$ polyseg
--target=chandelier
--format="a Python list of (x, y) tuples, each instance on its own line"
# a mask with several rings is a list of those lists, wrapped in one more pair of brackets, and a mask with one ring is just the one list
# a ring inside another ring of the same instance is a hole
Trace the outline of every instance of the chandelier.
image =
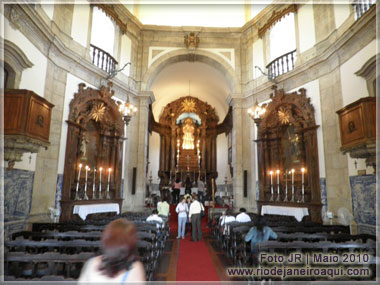
[(123, 117), (125, 123), (127, 127), (132, 117), (137, 111), (137, 107), (136, 107), (132, 104), (129, 102), (129, 98), (128, 98), (126, 103), (122, 104), (122, 102), (119, 106), (119, 111)]
[(257, 99), (254, 107), (248, 109), (248, 113), (252, 120), (253, 119), (257, 125), (258, 124), (259, 124), (261, 120), (261, 117), (266, 111), (265, 105), (261, 106), (258, 104)]

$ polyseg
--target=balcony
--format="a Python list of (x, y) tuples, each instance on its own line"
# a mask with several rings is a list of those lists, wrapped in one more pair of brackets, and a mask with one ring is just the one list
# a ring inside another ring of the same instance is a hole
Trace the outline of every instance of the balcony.
[(93, 64), (110, 74), (115, 70), (118, 63), (110, 54), (103, 50), (91, 44), (90, 45), (90, 50), (92, 61)]
[(363, 15), (375, 4), (376, 0), (356, 0), (354, 4), (353, 2), (353, 6), (355, 14), (355, 20), (359, 19), (362, 15)]
[(278, 57), (269, 63), (266, 67), (268, 70), (268, 77), (269, 79), (273, 79), (281, 75), (294, 69), (294, 65), (296, 57), (296, 50), (287, 53), (279, 57)]

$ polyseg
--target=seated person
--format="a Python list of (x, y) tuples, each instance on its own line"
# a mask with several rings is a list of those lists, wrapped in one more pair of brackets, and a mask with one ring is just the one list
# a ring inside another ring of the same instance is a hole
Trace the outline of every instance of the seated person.
[(236, 221), (241, 223), (250, 222), (251, 222), (251, 220), (250, 216), (246, 214), (246, 209), (244, 208), (240, 208), (240, 212), (236, 217)]
[(169, 204), (167, 203), (167, 199), (165, 198), (163, 198), (161, 203), (159, 204), (157, 209), (158, 211), (158, 215), (166, 217), (168, 217), (169, 213)]
[[(156, 221), (160, 223), (162, 227), (164, 226), (164, 222), (162, 218), (158, 215), (158, 211), (155, 209), (153, 210), (151, 215), (147, 217), (146, 221)], [(158, 223), (157, 226), (158, 227), (159, 227)]]
[(220, 228), (220, 232), (224, 235), (228, 234), (229, 232), (228, 227), (226, 227), (227, 224), (233, 222), (235, 222), (235, 218), (232, 214), (232, 211), (229, 209), (225, 211), (223, 211), (222, 215), (219, 220)]
[(268, 241), (270, 238), (277, 239), (277, 235), (270, 227), (266, 226), (262, 216), (258, 216), (258, 221), (257, 219), (256, 225), (251, 228), (245, 237), (245, 242), (247, 242), (251, 241), (251, 251), (253, 258), (253, 263), (256, 264), (258, 263), (257, 259), (257, 255), (258, 251), (255, 247), (256, 244), (262, 242)]

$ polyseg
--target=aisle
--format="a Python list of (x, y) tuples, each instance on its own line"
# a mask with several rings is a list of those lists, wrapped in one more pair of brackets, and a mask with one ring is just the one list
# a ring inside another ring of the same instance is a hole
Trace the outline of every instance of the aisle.
[[(201, 242), (194, 242), (190, 241), (191, 233), (188, 233), (186, 238), (183, 240), (176, 240), (179, 245), (178, 247), (176, 281), (220, 281), (209, 251), (204, 239), (208, 234), (207, 223), (207, 219), (206, 217), (202, 219), (202, 228), (203, 236)], [(177, 236), (177, 231), (178, 227), (177, 222), (177, 216), (174, 205), (171, 205), (170, 209), (171, 215), (170, 221), (171, 227), (171, 235), (175, 237)]]

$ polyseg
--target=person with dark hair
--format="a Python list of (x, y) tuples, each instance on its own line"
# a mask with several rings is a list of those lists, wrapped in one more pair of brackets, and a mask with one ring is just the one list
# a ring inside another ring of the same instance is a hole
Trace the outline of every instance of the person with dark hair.
[(232, 215), (232, 211), (230, 209), (226, 209), (228, 210), (222, 212), (222, 216), (220, 217), (219, 222), (220, 226), (224, 226), (227, 222), (228, 223), (236, 221), (235, 217)]
[(205, 189), (205, 185), (203, 181), (203, 178), (200, 178), (198, 181), (198, 194), (199, 200), (203, 205), (204, 203), (204, 199)]
[(184, 239), (185, 235), (185, 228), (187, 220), (187, 214), (188, 210), (187, 205), (185, 202), (185, 198), (182, 196), (181, 195), (180, 201), (177, 206), (176, 209), (177, 214), (178, 212), (178, 232), (177, 239), (181, 239), (180, 238)]
[(258, 251), (255, 247), (256, 244), (261, 242), (268, 241), (270, 238), (277, 239), (277, 235), (270, 227), (266, 226), (265, 222), (262, 216), (258, 216), (258, 218), (256, 222), (256, 226), (253, 226), (249, 231), (245, 237), (245, 242), (251, 242), (251, 251), (253, 259), (253, 263), (257, 265), (257, 255)]
[(247, 214), (246, 213), (246, 209), (244, 208), (240, 208), (240, 212), (236, 217), (236, 221), (241, 223), (250, 222), (251, 222), (251, 219), (249, 215)]
[(146, 221), (156, 221), (162, 224), (160, 225), (163, 226), (164, 222), (162, 218), (158, 215), (158, 213), (157, 209), (155, 209), (153, 210), (151, 215), (147, 217)]
[(193, 201), (190, 206), (189, 213), (189, 217), (190, 221), (192, 224), (192, 241), (200, 241), (202, 237), (201, 224), (201, 213), (202, 209), (204, 212), (204, 208), (203, 206), (198, 200), (198, 199), (197, 195), (193, 194)]
[(182, 186), (182, 182), (181, 182), (179, 177), (177, 177), (175, 181), (174, 183), (173, 181), (173, 187), (172, 185), (173, 193), (173, 203), (176, 204), (180, 201), (179, 200), (180, 189)]
[(99, 282), (103, 283), (114, 282), (122, 283), (144, 281), (147, 279), (145, 277), (144, 266), (138, 259), (135, 252), (138, 239), (137, 238), (137, 231), (135, 225), (126, 219), (118, 219), (111, 222), (104, 230), (101, 237), (102, 255), (94, 257), (87, 261), (82, 269), (78, 282), (82, 283)]
[(190, 206), (192, 202), (192, 199), (190, 195), (186, 195), (184, 196), (186, 200), (187, 210), (187, 218), (185, 232), (185, 236), (187, 236), (187, 234), (190, 230), (191, 224), (189, 216), (189, 212)]

